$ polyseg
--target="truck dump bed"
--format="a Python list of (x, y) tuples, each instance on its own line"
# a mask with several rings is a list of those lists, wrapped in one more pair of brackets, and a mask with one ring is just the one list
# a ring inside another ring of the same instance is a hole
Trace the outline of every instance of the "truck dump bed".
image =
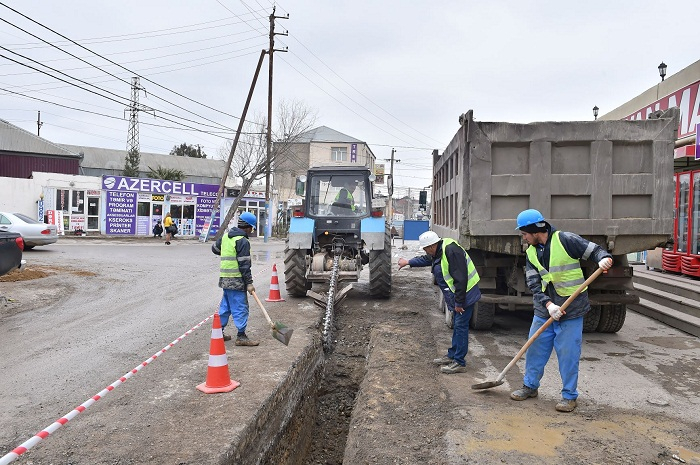
[(525, 124), (475, 121), (471, 110), (460, 118), (461, 126), (444, 153), (434, 152), (433, 209), (433, 229), (440, 235), (456, 239), (467, 248), (514, 255), (522, 253), (521, 239), (514, 226), (517, 213), (529, 208), (538, 209), (556, 229), (575, 232), (601, 245), (616, 255), (651, 249), (666, 242), (673, 231), (673, 150), (678, 128), (678, 109), (672, 109), (657, 119), (638, 121), (543, 122)]

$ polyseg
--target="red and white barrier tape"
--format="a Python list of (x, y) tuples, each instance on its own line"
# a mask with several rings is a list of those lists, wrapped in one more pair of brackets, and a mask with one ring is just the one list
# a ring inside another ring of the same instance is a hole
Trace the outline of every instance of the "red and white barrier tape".
[[(47, 427), (0, 459), (0, 465), (7, 465), (15, 460), (42, 440), (82, 412), (115, 388), (123, 383), (143, 368), (194, 331), (200, 327), (209, 320), (213, 318), (214, 314), (212, 314), (196, 325), (145, 361), (140, 364), (113, 383), (79, 406)], [(256, 278), (266, 270), (263, 269), (254, 275)]]
[(113, 383), (61, 418), (1, 458), (0, 459), (0, 465), (5, 465), (11, 463), (42, 440), (46, 438), (59, 428), (78, 415), (115, 388), (123, 383), (183, 339), (208, 321), (213, 318), (214, 314), (213, 313), (162, 349), (117, 380)]

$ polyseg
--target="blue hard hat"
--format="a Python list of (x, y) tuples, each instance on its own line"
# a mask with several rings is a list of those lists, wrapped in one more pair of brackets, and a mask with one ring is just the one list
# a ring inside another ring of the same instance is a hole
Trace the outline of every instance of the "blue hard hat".
[(517, 225), (516, 230), (531, 225), (538, 223), (544, 223), (545, 219), (541, 212), (537, 210), (533, 209), (527, 209), (518, 214), (516, 222)]
[(242, 212), (239, 217), (239, 221), (243, 221), (255, 228), (257, 224), (257, 221), (256, 217), (253, 213), (249, 212)]

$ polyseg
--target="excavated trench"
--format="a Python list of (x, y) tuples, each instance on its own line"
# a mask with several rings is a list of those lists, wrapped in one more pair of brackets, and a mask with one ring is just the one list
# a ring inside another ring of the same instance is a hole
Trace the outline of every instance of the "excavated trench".
[[(335, 315), (334, 347), (330, 353), (323, 353), (320, 338), (309, 350), (308, 356), (298, 362), (309, 367), (299, 367), (304, 374), (288, 384), (296, 384), (296, 388), (302, 391), (294, 406), (287, 400), (288, 420), (270, 446), (259, 463), (272, 464), (342, 464), (350, 423), (357, 394), (366, 372), (368, 347), (371, 328), (377, 318), (375, 309), (370, 310), (365, 303), (356, 301), (337, 307)], [(277, 393), (277, 399), (289, 396), (286, 389)], [(322, 323), (319, 321), (319, 336)], [(280, 425), (286, 422), (282, 418)]]
[(342, 464), (352, 413), (359, 387), (366, 373), (367, 347), (369, 342), (370, 328), (364, 318), (358, 318), (356, 309), (343, 305), (336, 313), (335, 347), (331, 353), (327, 354), (323, 366), (321, 379), (316, 395), (316, 416), (312, 427), (313, 431), (307, 453), (300, 462), (307, 465), (320, 464)]

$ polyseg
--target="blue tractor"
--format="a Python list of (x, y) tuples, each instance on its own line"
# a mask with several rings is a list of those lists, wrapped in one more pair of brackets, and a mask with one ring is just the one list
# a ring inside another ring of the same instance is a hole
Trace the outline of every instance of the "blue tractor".
[(332, 296), (341, 281), (357, 282), (364, 266), (369, 265), (369, 295), (378, 298), (389, 298), (391, 291), (391, 238), (384, 212), (385, 206), (383, 199), (373, 199), (373, 184), (375, 177), (369, 169), (354, 167), (321, 167), (309, 169), (307, 175), (297, 178), (296, 193), (304, 198), (303, 204), (293, 209), (285, 252), (285, 282), (288, 295), (302, 297), (311, 290), (313, 283), (329, 283), (329, 306), (339, 298)]

